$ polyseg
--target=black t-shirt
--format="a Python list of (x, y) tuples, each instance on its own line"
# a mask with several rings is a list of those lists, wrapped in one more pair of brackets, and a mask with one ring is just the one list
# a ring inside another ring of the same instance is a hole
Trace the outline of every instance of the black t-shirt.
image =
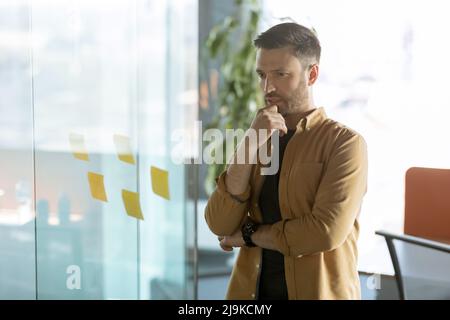
[[(271, 299), (272, 300), (287, 300), (288, 296), (285, 276), (284, 263), (284, 257), (280, 252), (263, 248), (262, 253), (262, 259), (261, 272), (259, 282), (258, 299), (263, 300)], [(279, 149), (279, 169), (276, 175), (267, 175), (263, 184), (260, 195), (258, 200), (261, 211), (264, 224), (272, 224), (281, 220), (281, 216), (278, 193), (279, 187), (279, 178), (284, 152), (288, 142), (295, 132), (295, 130), (288, 130), (288, 133), (280, 138)]]

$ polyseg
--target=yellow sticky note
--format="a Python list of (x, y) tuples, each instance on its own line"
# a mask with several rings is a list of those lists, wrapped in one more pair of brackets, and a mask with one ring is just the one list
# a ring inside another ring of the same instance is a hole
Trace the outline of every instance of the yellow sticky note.
[(90, 187), (91, 194), (93, 198), (106, 202), (107, 202), (107, 198), (104, 185), (104, 179), (103, 175), (90, 172), (88, 172), (88, 179)]
[(71, 133), (69, 135), (69, 139), (72, 151), (74, 157), (80, 160), (89, 161), (89, 157), (85, 146), (84, 136), (79, 134)]
[(117, 153), (120, 160), (126, 162), (126, 163), (135, 164), (135, 161), (132, 152), (131, 147), (130, 138), (126, 136), (120, 135), (115, 134), (113, 138)]
[(160, 169), (156, 167), (151, 166), (151, 177), (152, 189), (154, 193), (170, 201), (169, 182), (169, 176), (168, 178), (169, 173), (168, 171)]
[(140, 204), (139, 198), (139, 194), (135, 192), (133, 192), (126, 190), (122, 190), (122, 197), (125, 208), (128, 215), (134, 217), (138, 219), (144, 220), (141, 209)]

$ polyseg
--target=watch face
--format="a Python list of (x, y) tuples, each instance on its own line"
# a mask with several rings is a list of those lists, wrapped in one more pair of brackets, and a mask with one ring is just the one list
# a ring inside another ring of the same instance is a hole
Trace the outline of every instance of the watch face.
[(246, 231), (251, 232), (252, 232), (254, 228), (253, 229), (254, 225), (250, 222), (248, 222), (245, 227)]
[(257, 228), (257, 224), (251, 221), (247, 221), (243, 226), (242, 231), (242, 235), (245, 242), (245, 245), (248, 247), (255, 247), (255, 245), (252, 241), (251, 239), (251, 235), (255, 232)]

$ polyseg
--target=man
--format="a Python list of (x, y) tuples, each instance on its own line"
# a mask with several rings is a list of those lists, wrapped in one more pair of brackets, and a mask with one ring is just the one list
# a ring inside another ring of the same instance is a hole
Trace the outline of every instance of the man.
[(280, 133), (279, 152), (280, 167), (275, 175), (261, 175), (261, 161), (256, 164), (250, 160), (259, 159), (256, 149), (272, 141), (258, 141), (255, 148), (248, 147), (252, 140), (246, 137), (236, 150), (234, 160), (243, 155), (249, 160), (244, 164), (232, 160), (217, 180), (217, 187), (209, 199), (205, 212), (205, 217), (210, 229), (218, 236), (222, 250), (231, 251), (235, 246), (240, 249), (228, 286), (227, 299), (360, 299), (360, 291), (357, 267), (357, 240), (359, 232), (358, 217), (367, 182), (367, 154), (365, 142), (359, 134), (337, 122), (327, 118), (323, 109), (314, 107), (312, 88), (318, 77), (321, 48), (318, 39), (309, 29), (294, 23), (284, 23), (275, 26), (258, 36), (254, 43), (257, 50), (257, 72), (260, 78), (260, 85), (265, 95), (266, 106), (258, 111), (249, 130), (267, 130)]

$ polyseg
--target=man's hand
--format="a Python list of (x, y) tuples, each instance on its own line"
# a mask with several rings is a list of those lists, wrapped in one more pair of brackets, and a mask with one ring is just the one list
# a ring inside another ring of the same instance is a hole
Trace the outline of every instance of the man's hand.
[[(256, 232), (252, 236), (252, 242), (257, 246), (266, 249), (274, 250), (278, 251), (275, 245), (274, 240), (270, 231), (272, 225), (265, 224), (261, 224)], [(233, 251), (233, 247), (242, 247), (246, 245), (243, 239), (241, 230), (237, 230), (233, 235), (229, 236), (219, 236), (218, 239), (220, 243), (221, 248), (225, 251)]]
[[(278, 107), (274, 105), (259, 110), (244, 138), (238, 147), (228, 167), (225, 181), (227, 190), (231, 195), (240, 195), (247, 189), (253, 164), (255, 165), (259, 148), (267, 142), (275, 130), (279, 130), (281, 135), (287, 133), (287, 129), (284, 118), (278, 112)], [(256, 137), (258, 141), (251, 140), (250, 129), (256, 131)], [(259, 130), (266, 130), (266, 136), (259, 139)]]
[[(283, 117), (278, 111), (278, 107), (275, 105), (266, 107), (259, 110), (254, 119), (251, 125), (251, 128), (257, 131), (266, 129), (268, 131), (267, 135), (267, 139), (272, 135), (275, 130), (279, 130), (281, 136), (287, 133), (288, 130)], [(260, 147), (266, 141), (259, 141), (258, 144)]]
[(221, 248), (225, 251), (233, 251), (234, 246), (235, 247), (243, 247), (245, 244), (244, 239), (243, 241), (241, 230), (237, 230), (233, 235), (229, 236), (219, 236), (218, 239), (220, 243)]

